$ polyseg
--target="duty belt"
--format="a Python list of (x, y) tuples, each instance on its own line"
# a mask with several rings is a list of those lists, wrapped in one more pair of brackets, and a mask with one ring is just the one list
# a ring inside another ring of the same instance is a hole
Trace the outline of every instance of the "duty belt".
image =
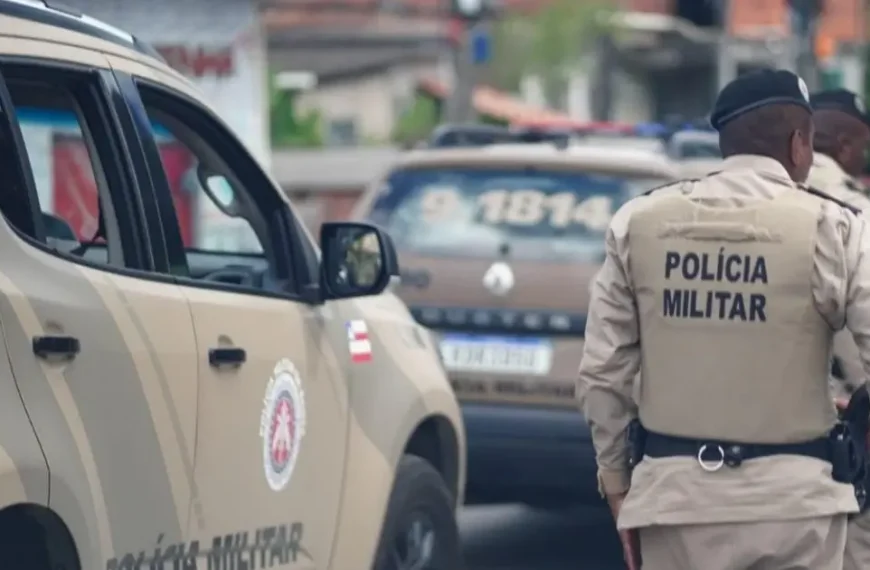
[(747, 460), (780, 455), (796, 455), (814, 458), (830, 462), (831, 458), (830, 440), (827, 436), (805, 442), (774, 444), (752, 444), (711, 440), (701, 440), (668, 435), (646, 431), (642, 454), (654, 458), (682, 456), (696, 458), (702, 469), (710, 472), (717, 471), (724, 466), (737, 467)]

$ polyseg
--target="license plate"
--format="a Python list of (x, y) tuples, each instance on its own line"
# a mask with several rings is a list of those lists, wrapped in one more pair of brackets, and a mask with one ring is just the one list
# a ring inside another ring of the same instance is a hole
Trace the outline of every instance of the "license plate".
[(492, 337), (469, 335), (445, 335), (440, 341), (440, 349), (442, 360), (446, 369), (452, 371), (460, 371), (536, 375), (545, 375), (549, 373), (552, 362), (552, 348), (546, 340), (540, 339)]

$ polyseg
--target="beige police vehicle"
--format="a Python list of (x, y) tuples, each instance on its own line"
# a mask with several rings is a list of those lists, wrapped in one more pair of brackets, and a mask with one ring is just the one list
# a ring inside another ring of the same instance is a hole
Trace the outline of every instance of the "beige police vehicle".
[(375, 222), (386, 228), (396, 242), (403, 270), (399, 293), (417, 319), (436, 334), (443, 361), (462, 406), (469, 446), (467, 498), (469, 503), (521, 502), (543, 507), (580, 502), (600, 505), (596, 482), (596, 464), (587, 424), (576, 408), (575, 380), (582, 352), (591, 285), (604, 257), (604, 235), (612, 215), (623, 202), (646, 190), (674, 179), (678, 172), (658, 146), (580, 139), (557, 133), (519, 132), (493, 127), (448, 125), (435, 134), (430, 147), (410, 151), (364, 195), (354, 214), (355, 219)]
[(327, 224), (317, 248), (274, 183), (190, 85), (132, 36), (47, 1), (0, 0), (0, 288), (0, 402), (0, 570), (286, 569), (457, 569), (460, 554), (454, 513), (464, 490), (465, 448), (461, 414), (428, 331), (415, 322), (403, 303), (386, 289), (399, 268), (389, 235), (368, 224)]

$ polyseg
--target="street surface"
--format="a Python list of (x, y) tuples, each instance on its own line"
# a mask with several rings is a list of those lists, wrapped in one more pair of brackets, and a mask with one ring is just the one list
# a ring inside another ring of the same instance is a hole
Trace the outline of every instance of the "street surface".
[(508, 505), (488, 507), (466, 507), (460, 514), (459, 521), (465, 548), (467, 570), (624, 570), (618, 542), (609, 513), (603, 510), (576, 509), (557, 512), (538, 511), (521, 506)]

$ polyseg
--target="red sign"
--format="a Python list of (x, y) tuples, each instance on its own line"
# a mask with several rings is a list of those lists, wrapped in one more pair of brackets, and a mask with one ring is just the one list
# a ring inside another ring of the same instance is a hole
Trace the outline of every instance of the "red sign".
[(194, 77), (215, 76), (222, 77), (232, 75), (234, 66), (233, 51), (232, 46), (222, 47), (195, 45), (154, 45), (155, 49), (160, 53), (169, 65), (184, 75)]

